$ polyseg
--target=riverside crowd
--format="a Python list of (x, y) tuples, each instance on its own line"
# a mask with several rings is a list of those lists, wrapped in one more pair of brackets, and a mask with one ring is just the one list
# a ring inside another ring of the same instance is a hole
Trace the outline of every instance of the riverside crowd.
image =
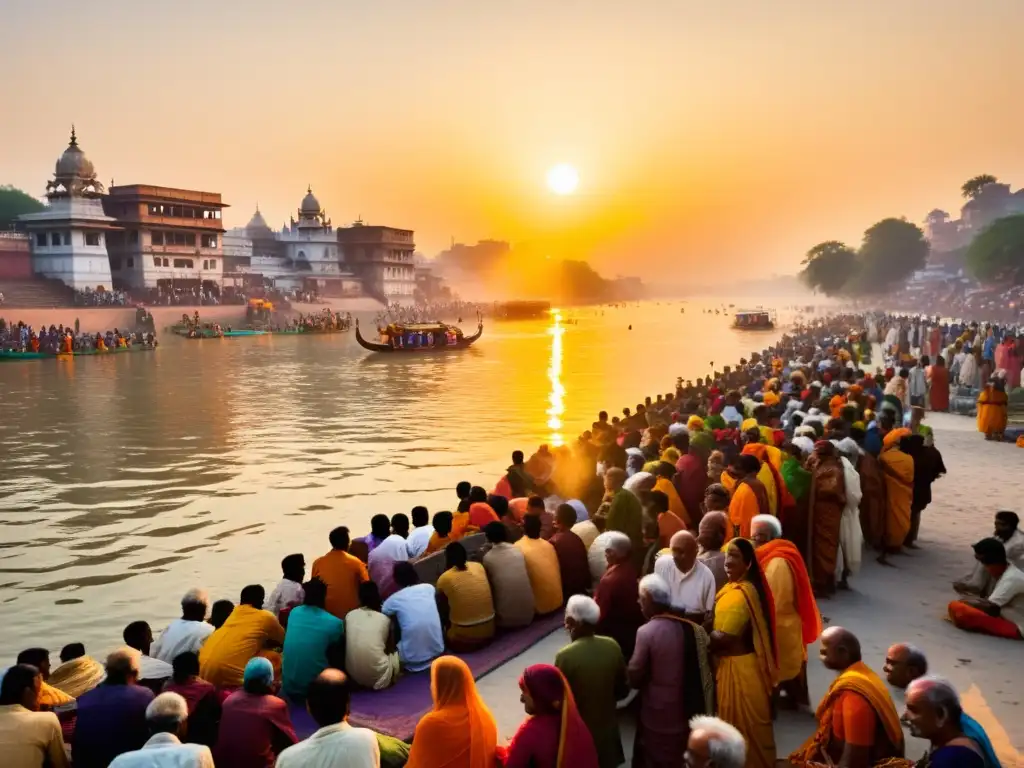
[(42, 327), (38, 330), (23, 322), (19, 322), (8, 324), (6, 320), (0, 318), (0, 351), (24, 353), (61, 354), (71, 354), (137, 346), (156, 347), (155, 334), (138, 331), (122, 331), (117, 328), (93, 334), (80, 332), (77, 321), (74, 328), (61, 324)]
[[(312, 562), (309, 581), (302, 553), (284, 557), (281, 581), (268, 597), (260, 585), (245, 586), (236, 605), (191, 589), (182, 600), (182, 615), (156, 637), (144, 621), (124, 628), (124, 646), (99, 663), (78, 643), (64, 647), (54, 670), (47, 649), (26, 649), (0, 684), (0, 753), (12, 768), (65, 767), (88, 768), (158, 766), (281, 768), (405, 765), (421, 768), (550, 767), (611, 768), (626, 760), (618, 727), (622, 708), (637, 713), (634, 767), (693, 766), (772, 768), (778, 758), (773, 721), (777, 709), (808, 707), (807, 646), (820, 640), (819, 662), (838, 674), (816, 710), (817, 729), (787, 760), (792, 766), (908, 767), (902, 723), (931, 746), (916, 766), (986, 768), (1000, 764), (982, 727), (962, 711), (958, 693), (948, 681), (929, 674), (924, 651), (898, 642), (882, 659), (865, 658), (852, 630), (825, 626), (817, 605), (856, 578), (865, 544), (886, 564), (916, 543), (922, 513), (945, 466), (919, 406), (890, 391), (895, 370), (872, 375), (869, 342), (894, 318), (841, 316), (794, 330), (769, 350), (609, 418), (605, 412), (572, 446), (514, 455), (492, 491), (462, 482), (454, 510), (373, 517), (368, 535), (354, 539), (343, 526), (329, 533), (330, 550)], [(1024, 627), (1024, 540), (1016, 513), (998, 512), (992, 530), (974, 545), (975, 569), (954, 583), (947, 615), (958, 628), (1019, 641)], [(571, 639), (552, 663), (526, 667), (519, 682), (526, 718), (508, 745), (498, 742), (497, 728), (462, 657), (548, 617), (562, 615)], [(433, 706), (418, 722), (411, 744), (347, 723), (353, 690), (382, 691), (409, 675), (430, 674)], [(291, 715), (303, 702), (320, 730), (299, 742)], [(906, 691), (905, 711), (898, 712), (887, 684)]]

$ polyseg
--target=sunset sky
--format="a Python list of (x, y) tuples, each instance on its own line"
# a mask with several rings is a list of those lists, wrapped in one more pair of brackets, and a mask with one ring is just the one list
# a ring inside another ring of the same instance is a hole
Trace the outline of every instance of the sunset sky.
[[(808, 246), (833, 237), (857, 244), (865, 227), (890, 214), (920, 222), (932, 207), (958, 210), (960, 183), (983, 171), (1024, 186), (1024, 72), (1019, 59), (1024, 0), (869, 0), (862, 2), (771, 0), (561, 0), (365, 0), (245, 1), (3, 0), (0, 28), (0, 179), (40, 196), (75, 122), (80, 142), (106, 183), (149, 183), (221, 192), (228, 203), (227, 226), (245, 224), (258, 203), (272, 227), (288, 220), (310, 184), (337, 226), (356, 219), (414, 229), (419, 249), (431, 256), (450, 242), (497, 238), (530, 243), (557, 256), (589, 259), (606, 274), (639, 274), (650, 282), (713, 278), (726, 263), (743, 271), (794, 272)], [(578, 192), (559, 198), (545, 186), (546, 171), (561, 161), (579, 169)]]

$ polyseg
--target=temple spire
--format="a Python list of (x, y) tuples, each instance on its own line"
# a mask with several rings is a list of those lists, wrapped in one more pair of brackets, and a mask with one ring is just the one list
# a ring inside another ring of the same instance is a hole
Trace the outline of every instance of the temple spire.
[(77, 140), (75, 128), (74, 124), (72, 124), (71, 129), (70, 139), (69, 146), (77, 146)]

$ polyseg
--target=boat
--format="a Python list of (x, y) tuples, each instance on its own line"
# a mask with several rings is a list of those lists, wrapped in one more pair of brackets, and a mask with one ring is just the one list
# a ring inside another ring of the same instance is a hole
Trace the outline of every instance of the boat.
[(272, 332), (265, 330), (246, 329), (230, 330), (219, 330), (203, 327), (198, 332), (186, 334), (185, 338), (194, 340), (243, 337), (268, 335)]
[[(366, 340), (361, 334), (358, 319), (356, 325), (356, 339), (360, 346), (370, 351), (383, 353), (422, 352), (462, 349), (467, 348), (481, 337), (483, 329), (482, 319), (479, 323), (477, 332), (471, 336), (465, 336), (460, 328), (439, 322), (407, 324), (390, 324), (380, 332), (381, 336), (390, 339), (390, 343), (381, 342), (377, 343)], [(431, 333), (433, 341), (431, 345)]]
[(500, 320), (520, 320), (545, 318), (551, 313), (551, 303), (547, 301), (511, 301), (502, 303), (496, 303), (494, 309), (494, 318)]
[(739, 310), (735, 313), (734, 318), (733, 327), (742, 330), (774, 330), (777, 320), (776, 311), (759, 308), (746, 310)]
[(21, 352), (10, 350), (0, 350), (0, 361), (18, 361), (52, 359), (70, 360), (74, 358), (82, 357), (103, 356), (117, 354), (153, 351), (155, 347), (143, 345), (135, 345), (122, 348), (116, 347), (111, 349), (101, 350), (92, 349), (88, 350), (80, 350), (72, 353)]

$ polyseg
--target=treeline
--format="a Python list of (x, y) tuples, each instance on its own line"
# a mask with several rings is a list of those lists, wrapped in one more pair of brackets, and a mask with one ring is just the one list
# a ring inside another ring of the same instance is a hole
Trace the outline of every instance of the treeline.
[(33, 213), (43, 210), (44, 206), (40, 201), (21, 190), (9, 185), (0, 185), (0, 232), (14, 228), (18, 216), (28, 213)]

